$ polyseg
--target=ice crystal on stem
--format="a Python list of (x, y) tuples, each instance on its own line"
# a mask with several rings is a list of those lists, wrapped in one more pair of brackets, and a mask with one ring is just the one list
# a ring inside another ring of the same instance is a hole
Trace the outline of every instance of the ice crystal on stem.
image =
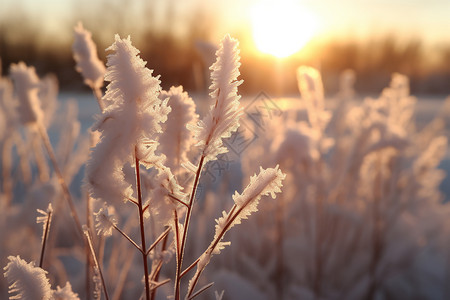
[(164, 127), (164, 134), (159, 138), (160, 146), (160, 151), (165, 154), (167, 158), (164, 164), (168, 167), (176, 174), (180, 171), (181, 163), (187, 162), (187, 153), (194, 142), (191, 131), (187, 129), (186, 124), (194, 124), (198, 121), (198, 116), (195, 112), (195, 103), (183, 89), (181, 85), (177, 87), (171, 87), (169, 91), (163, 91), (160, 96), (161, 99), (169, 98), (169, 104), (172, 110), (169, 115)]
[(194, 131), (195, 138), (198, 142), (198, 146), (203, 147), (203, 151), (202, 155), (206, 158), (204, 163), (216, 159), (219, 154), (228, 152), (227, 148), (223, 144), (222, 139), (229, 137), (239, 126), (239, 118), (242, 114), (242, 110), (239, 106), (240, 95), (237, 94), (237, 88), (244, 81), (236, 79), (240, 74), (239, 69), (240, 65), (239, 56), (238, 41), (226, 35), (221, 42), (220, 47), (216, 53), (217, 59), (215, 63), (210, 67), (212, 71), (211, 75), (212, 83), (210, 87), (211, 91), (210, 96), (216, 102), (211, 107), (210, 113), (201, 121), (195, 126), (189, 126), (190, 129)]
[(35, 266), (34, 262), (28, 263), (19, 256), (9, 256), (8, 258), (9, 262), (5, 268), (5, 276), (8, 280), (9, 286), (10, 299), (34, 300), (35, 299), (50, 300), (52, 296), (52, 290), (48, 279), (46, 276), (47, 272), (41, 268)]
[[(122, 39), (117, 34), (113, 45), (106, 50), (114, 51), (108, 58), (105, 80), (110, 82), (103, 100), (108, 103), (107, 107), (99, 118), (94, 128), (102, 133), (101, 138), (97, 145), (92, 151), (87, 167), (87, 179), (94, 197), (111, 203), (120, 200), (126, 200), (132, 196), (131, 181), (126, 179), (123, 168), (126, 163), (134, 165), (135, 147), (155, 139), (155, 134), (161, 131), (160, 123), (165, 122), (170, 109), (167, 105), (167, 100), (161, 101), (158, 96), (161, 90), (159, 78), (152, 76), (152, 71), (145, 67), (146, 63), (138, 56), (139, 50), (132, 46), (130, 38)], [(139, 151), (139, 160), (148, 161), (157, 161), (154, 151)], [(154, 150), (157, 145), (155, 140), (154, 147), (149, 149)]]
[(116, 227), (117, 223), (117, 219), (115, 215), (114, 207), (110, 206), (110, 207), (106, 206), (106, 202), (103, 207), (96, 213), (95, 212), (96, 222), (96, 226), (97, 232), (99, 235), (110, 236), (112, 235), (112, 231), (115, 225)]
[(230, 242), (221, 242), (226, 232), (235, 225), (241, 223), (242, 219), (247, 219), (250, 214), (258, 210), (257, 206), (261, 197), (270, 194), (273, 199), (276, 197), (276, 193), (281, 193), (282, 181), (285, 179), (286, 175), (282, 173), (278, 166), (274, 168), (264, 169), (260, 168), (260, 173), (251, 177), (250, 182), (241, 195), (237, 191), (233, 197), (235, 204), (229, 212), (222, 212), (223, 216), (216, 220), (215, 236), (212, 242), (208, 248), (200, 257), (197, 264), (197, 270), (193, 277), (189, 283), (188, 298), (193, 292), (200, 276), (214, 254), (219, 254), (224, 247), (230, 244)]

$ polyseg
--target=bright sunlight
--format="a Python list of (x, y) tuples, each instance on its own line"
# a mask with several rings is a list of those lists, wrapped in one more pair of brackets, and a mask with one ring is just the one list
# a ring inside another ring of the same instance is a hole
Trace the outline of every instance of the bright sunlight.
[(251, 12), (251, 16), (254, 41), (258, 49), (262, 52), (274, 55), (281, 58), (289, 56), (302, 49), (310, 40), (316, 32), (317, 28), (317, 24), (316, 19), (312, 13), (308, 11), (303, 7), (292, 1), (284, 0), (275, 2), (263, 2), (254, 6)]

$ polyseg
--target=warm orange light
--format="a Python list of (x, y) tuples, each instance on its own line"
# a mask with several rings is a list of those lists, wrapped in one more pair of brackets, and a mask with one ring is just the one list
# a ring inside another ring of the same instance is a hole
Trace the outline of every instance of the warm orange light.
[(263, 2), (254, 6), (251, 12), (252, 25), (253, 29), (253, 37), (256, 45), (259, 50), (265, 53), (271, 54), (278, 57), (286, 57), (300, 50), (313, 36), (316, 32), (317, 28), (317, 23), (313, 14), (312, 14), (295, 2), (286, 0), (280, 0), (282, 1)]

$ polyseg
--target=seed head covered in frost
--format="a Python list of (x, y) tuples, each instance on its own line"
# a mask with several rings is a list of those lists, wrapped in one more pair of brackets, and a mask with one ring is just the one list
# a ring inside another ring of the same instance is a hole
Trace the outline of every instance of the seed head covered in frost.
[(103, 86), (103, 79), (105, 72), (105, 67), (102, 61), (98, 58), (96, 45), (92, 40), (92, 34), (84, 28), (80, 21), (74, 29), (74, 43), (72, 47), (74, 59), (76, 62), (76, 70), (81, 73), (84, 79), (85, 83), (93, 89), (100, 88)]
[(18, 112), (22, 123), (27, 124), (38, 123), (42, 121), (43, 114), (38, 96), (39, 88), (39, 79), (33, 67), (27, 67), (22, 61), (17, 64), (12, 64), (10, 70), (10, 75), (14, 83), (15, 92), (19, 101)]
[(113, 227), (117, 225), (117, 219), (115, 215), (115, 212), (114, 207), (110, 206), (108, 207), (105, 202), (103, 207), (96, 213), (94, 214), (96, 219), (96, 227), (98, 235), (111, 236), (112, 234)]
[(195, 104), (191, 97), (185, 92), (184, 93), (182, 85), (177, 87), (171, 87), (169, 91), (162, 91), (159, 99), (164, 99), (169, 98), (168, 102), (171, 108), (171, 111), (168, 116), (168, 119), (165, 123), (163, 131), (164, 132), (160, 137), (159, 141), (160, 145), (159, 149), (167, 158), (164, 164), (168, 167), (176, 174), (176, 170), (180, 170), (181, 163), (188, 161), (186, 155), (190, 149), (194, 141), (191, 131), (185, 126), (188, 124), (197, 124), (198, 116), (195, 112)]
[(9, 284), (9, 292), (11, 295), (9, 299), (15, 299), (32, 300), (36, 299), (49, 300), (52, 296), (52, 290), (48, 279), (46, 276), (46, 271), (41, 268), (35, 266), (34, 262), (28, 263), (19, 256), (9, 256), (8, 258), (9, 262), (5, 268), (5, 276)]
[(320, 73), (318, 70), (311, 67), (302, 66), (297, 69), (297, 77), (299, 89), (303, 99), (304, 99), (308, 115), (308, 119), (312, 127), (315, 127), (322, 130), (326, 127), (331, 117), (331, 114), (325, 110), (324, 99), (324, 93), (322, 81)]
[(154, 151), (140, 151), (149, 148), (145, 145), (153, 145), (150, 150), (157, 148), (156, 133), (162, 132), (160, 122), (165, 122), (170, 109), (167, 105), (167, 100), (161, 101), (159, 97), (161, 88), (159, 78), (151, 76), (153, 71), (145, 67), (146, 63), (138, 56), (139, 50), (132, 46), (130, 38), (122, 39), (117, 34), (114, 43), (107, 49), (114, 52), (108, 56), (107, 68), (105, 80), (110, 82), (103, 100), (109, 103), (97, 122), (93, 129), (100, 131), (101, 135), (100, 141), (92, 151), (87, 167), (87, 180), (94, 198), (110, 201), (124, 200), (131, 196), (131, 183), (126, 181), (123, 168), (126, 163), (134, 164), (134, 155), (136, 145), (140, 150), (137, 159), (147, 161), (157, 161)]
[(53, 292), (53, 296), (52, 300), (79, 300), (78, 294), (73, 292), (71, 284), (68, 282), (66, 282), (66, 285), (62, 288), (59, 286), (57, 286), (57, 289)]
[(211, 106), (210, 113), (201, 121), (195, 126), (188, 127), (194, 131), (195, 138), (198, 142), (197, 145), (203, 147), (203, 154), (205, 157), (205, 163), (211, 160), (215, 160), (218, 154), (225, 153), (229, 150), (223, 144), (222, 139), (229, 137), (239, 126), (239, 118), (242, 114), (242, 110), (239, 106), (239, 101), (240, 97), (237, 93), (237, 87), (244, 81), (236, 79), (240, 75), (239, 68), (240, 64), (239, 57), (238, 41), (226, 35), (221, 42), (221, 45), (216, 53), (217, 59), (215, 63), (209, 68), (212, 70), (211, 76), (212, 82), (210, 96), (215, 100), (215, 104)]

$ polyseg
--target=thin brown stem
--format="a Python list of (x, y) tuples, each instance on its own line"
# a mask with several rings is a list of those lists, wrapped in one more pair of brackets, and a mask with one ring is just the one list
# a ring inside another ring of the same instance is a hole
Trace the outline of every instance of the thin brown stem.
[(209, 288), (213, 286), (213, 284), (215, 283), (211, 282), (200, 289), (188, 298), (188, 300), (190, 300), (196, 297)]
[[(85, 273), (86, 287), (85, 285), (86, 293), (86, 299), (89, 300), (91, 299), (91, 272), (92, 260), (90, 254), (89, 248), (85, 247), (86, 260)], [(91, 210), (92, 210), (91, 204), (92, 204), (91, 200), (92, 200), (88, 193), (86, 193), (86, 225), (89, 230), (92, 230), (92, 214)]]
[(143, 207), (141, 189), (140, 175), (139, 164), (139, 160), (137, 156), (137, 147), (135, 147), (135, 159), (136, 179), (138, 199), (139, 218), (141, 238), (141, 243), (142, 245), (141, 250), (144, 268), (145, 284), (145, 289), (146, 299), (149, 300), (150, 298), (149, 275), (148, 268), (147, 253), (145, 252), (146, 246), (144, 219)]
[[(155, 270), (152, 275), (152, 281), (156, 281), (156, 283), (159, 279), (160, 272), (163, 264), (163, 258), (161, 257)], [(167, 245), (168, 235), (166, 235), (163, 240), (162, 245), (161, 252), (163, 253), (166, 249)], [(152, 289), (151, 298), (151, 300), (154, 300), (156, 296), (156, 289)]]
[(183, 201), (179, 199), (171, 194), (168, 194), (169, 197), (181, 204), (185, 206), (186, 207), (188, 207), (188, 204), (187, 204)]
[(200, 259), (199, 257), (196, 261), (195, 261), (187, 268), (180, 274), (180, 277), (183, 277), (184, 276), (197, 265)]
[(72, 198), (68, 187), (65, 181), (62, 173), (59, 168), (55, 155), (46, 130), (42, 124), (38, 124), (38, 130), (44, 143), (44, 145), (48, 153), (50, 159), (52, 163), (59, 182), (63, 191), (64, 196), (69, 204), (71, 215), (74, 220), (76, 224), (77, 231), (82, 238), (83, 232), (80, 220), (76, 211), (75, 205)]
[(106, 300), (109, 300), (109, 296), (106, 288), (105, 281), (103, 275), (103, 273), (101, 269), (93, 246), (91, 237), (89, 229), (86, 229), (84, 232), (85, 238), (86, 236), (87, 243), (91, 252), (92, 257), (94, 261), (95, 266), (98, 270), (102, 283), (103, 289), (105, 296)]
[(135, 247), (142, 253), (143, 253), (143, 252), (140, 246), (135, 242), (124, 232), (118, 227), (116, 225), (112, 224), (113, 228), (114, 228), (123, 236)]
[(149, 254), (159, 242), (167, 236), (170, 231), (170, 228), (167, 228), (157, 239), (149, 248), (146, 253), (146, 255), (150, 255)]
[[(205, 157), (206, 156), (202, 155), (200, 160), (194, 181), (187, 208), (186, 218), (185, 220), (180, 250), (177, 263), (177, 267), (175, 281), (175, 300), (180, 300), (180, 286), (181, 272), (184, 253), (186, 242), (188, 231), (193, 206), (196, 193)], [(178, 224), (175, 225), (178, 226)]]
[(43, 264), (45, 250), (49, 232), (51, 221), (52, 215), (52, 211), (53, 210), (49, 209), (47, 211), (47, 217), (45, 225), (42, 243), (41, 252), (40, 258), (39, 267), (42, 268)]
[(154, 291), (159, 287), (171, 281), (170, 280), (169, 278), (160, 282), (158, 282), (152, 283), (152, 287), (151, 290)]

